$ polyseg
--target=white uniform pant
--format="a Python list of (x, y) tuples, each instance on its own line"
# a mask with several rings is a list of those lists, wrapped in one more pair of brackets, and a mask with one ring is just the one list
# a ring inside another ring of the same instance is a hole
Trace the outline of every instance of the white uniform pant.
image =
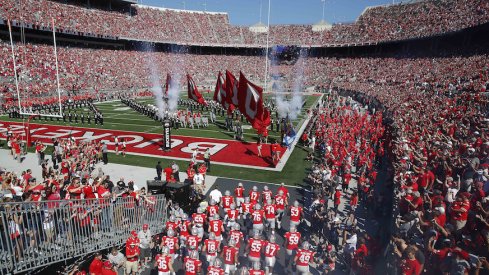
[(276, 257), (265, 257), (265, 267), (273, 268), (276, 262)]
[(299, 226), (300, 222), (301, 221), (290, 221), (290, 227), (293, 227), (297, 228)]
[(276, 221), (275, 219), (267, 219), (266, 222), (267, 227), (273, 230), (274, 228), (275, 230), (275, 225)]
[(213, 264), (214, 260), (216, 259), (217, 255), (208, 255), (207, 253), (206, 258), (206, 259), (209, 264)]
[(236, 272), (236, 265), (229, 264), (225, 264), (224, 267), (225, 274), (228, 274)]
[(248, 260), (253, 263), (256, 262), (260, 262), (260, 257), (256, 257), (248, 256)]
[(238, 207), (241, 206), (241, 205), (244, 201), (244, 197), (237, 197), (236, 200), (236, 204)]
[(306, 266), (296, 265), (296, 269), (298, 274), (307, 275), (305, 274), (310, 274), (309, 269), (309, 265)]
[(253, 230), (257, 230), (261, 233), (263, 231), (264, 227), (265, 226), (261, 223), (262, 224), (253, 224)]

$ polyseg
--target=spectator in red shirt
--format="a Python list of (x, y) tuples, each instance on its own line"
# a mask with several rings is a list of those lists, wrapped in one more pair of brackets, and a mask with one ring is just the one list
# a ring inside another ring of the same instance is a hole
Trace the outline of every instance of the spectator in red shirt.
[(405, 254), (406, 256), (402, 259), (401, 264), (401, 271), (403, 275), (417, 275), (421, 274), (422, 268), (422, 266), (418, 261), (415, 256), (415, 251), (416, 250), (411, 247), (409, 247), (405, 249)]
[(336, 211), (338, 211), (338, 208), (341, 202), (341, 192), (342, 188), (339, 184), (336, 188), (336, 190), (334, 196), (334, 206)]
[(107, 260), (103, 264), (102, 275), (117, 275), (117, 272), (113, 270), (113, 268), (111, 262)]
[(171, 177), (173, 172), (173, 168), (172, 170), (171, 166), (169, 166), (165, 168), (163, 172), (164, 172), (165, 176), (165, 178), (166, 182), (170, 182), (171, 181)]
[(102, 268), (103, 264), (102, 259), (102, 254), (98, 252), (95, 255), (95, 257), (91, 263), (89, 269), (89, 274), (92, 275), (103, 275), (102, 272)]
[(413, 197), (412, 201), (407, 201), (409, 208), (410, 211), (421, 211), (423, 206), (423, 200), (420, 195), (420, 192), (416, 191), (413, 192)]
[(450, 210), (451, 208), (450, 216), (451, 214), (451, 222), (455, 227), (457, 231), (463, 229), (465, 226), (467, 222), (468, 217), (468, 213), (470, 209), (470, 202), (467, 197), (464, 193), (460, 193), (457, 197), (456, 201), (452, 204)]
[(133, 275), (137, 274), (139, 267), (139, 258), (140, 250), (136, 242), (130, 242), (128, 246), (126, 243), (126, 259), (127, 257), (126, 266), (126, 274), (133, 274)]
[(71, 184), (70, 184), (67, 189), (69, 196), (67, 196), (71, 199), (80, 199), (81, 197), (82, 192), (82, 188), (79, 183), (80, 183), (78, 178), (74, 178), (76, 179), (73, 179)]

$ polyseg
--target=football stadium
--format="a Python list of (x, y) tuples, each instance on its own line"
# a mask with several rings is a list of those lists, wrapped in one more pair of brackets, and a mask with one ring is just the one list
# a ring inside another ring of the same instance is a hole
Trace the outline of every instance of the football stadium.
[(219, 0), (0, 0), (0, 275), (17, 274), (121, 275), (228, 274), (242, 275), (304, 274), (489, 274), (489, 0), (341, 0), (259, 0), (241, 1)]

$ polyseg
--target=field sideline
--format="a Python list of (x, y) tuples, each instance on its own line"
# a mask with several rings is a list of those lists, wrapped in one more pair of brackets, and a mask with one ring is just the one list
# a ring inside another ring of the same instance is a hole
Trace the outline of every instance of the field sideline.
[[(210, 175), (247, 180), (252, 180), (275, 183), (284, 182), (290, 185), (296, 185), (302, 182), (308, 172), (306, 168), (311, 165), (304, 161), (308, 151), (298, 146), (292, 153), (288, 161), (281, 172), (256, 170), (256, 169), (213, 164)], [(60, 121), (40, 120), (33, 121), (33, 123), (40, 124), (86, 127), (104, 129), (130, 131), (144, 133), (154, 133), (158, 134), (162, 132), (161, 124), (128, 108), (119, 101), (113, 101), (96, 104), (98, 109), (104, 114), (104, 125), (94, 125), (93, 122), (89, 125), (85, 125)], [(218, 115), (216, 124), (210, 124), (209, 127), (202, 129), (185, 129), (181, 128), (177, 130), (172, 129), (172, 135), (186, 136), (191, 137), (213, 138), (227, 140), (234, 140), (233, 133), (224, 129), (224, 118)], [(124, 157), (110, 153), (109, 156), (109, 162), (146, 167), (154, 167), (157, 160), (153, 157), (134, 155), (129, 155)], [(319, 98), (318, 96), (304, 96), (305, 103), (302, 114), (293, 122), (297, 131), (303, 122), (306, 115), (304, 110), (306, 110), (315, 104)], [(256, 134), (254, 130), (246, 127), (247, 123), (244, 123), (244, 140), (247, 142), (256, 142)], [(188, 161), (176, 160), (182, 170), (188, 165)], [(279, 138), (280, 133), (270, 131), (270, 139), (274, 139)], [(22, 120), (9, 119), (8, 116), (1, 116), (0, 121), (14, 121), (18, 122)], [(147, 103), (152, 103), (154, 99), (140, 99), (140, 101)], [(161, 159), (164, 165), (168, 165), (171, 161), (166, 159)], [(76, 113), (86, 112), (77, 108)], [(51, 148), (49, 148), (47, 153), (50, 153)], [(204, 108), (203, 114), (207, 113)]]

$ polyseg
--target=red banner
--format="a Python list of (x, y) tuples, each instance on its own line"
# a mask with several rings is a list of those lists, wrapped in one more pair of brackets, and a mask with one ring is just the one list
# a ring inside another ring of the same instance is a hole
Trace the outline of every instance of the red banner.
[[(162, 149), (163, 141), (162, 134), (147, 133), (79, 127), (58, 126), (30, 123), (30, 127), (29, 132), (33, 141), (41, 140), (45, 144), (52, 144), (52, 138), (66, 139), (71, 137), (78, 141), (107, 141), (109, 150), (115, 150), (114, 137), (117, 136), (120, 143), (123, 138), (126, 144), (126, 151), (128, 155), (139, 155), (182, 160), (190, 160), (194, 149), (197, 148), (199, 153), (198, 160), (203, 160), (203, 155), (206, 149), (210, 149), (212, 162), (218, 164), (254, 168), (258, 168), (274, 167), (270, 154), (265, 146), (262, 150), (263, 158), (257, 156), (257, 148), (256, 143), (249, 143), (232, 140), (227, 140), (207, 138), (172, 135), (171, 144), (171, 149), (168, 153)], [(4, 122), (0, 121), (0, 138), (6, 139), (7, 127), (15, 135), (25, 136), (25, 129), (22, 123)]]
[(187, 74), (188, 86), (188, 98), (191, 99), (192, 99), (200, 104), (204, 105), (208, 105), (207, 104), (205, 100), (198, 90), (197, 87), (197, 86), (192, 78), (189, 74)]

